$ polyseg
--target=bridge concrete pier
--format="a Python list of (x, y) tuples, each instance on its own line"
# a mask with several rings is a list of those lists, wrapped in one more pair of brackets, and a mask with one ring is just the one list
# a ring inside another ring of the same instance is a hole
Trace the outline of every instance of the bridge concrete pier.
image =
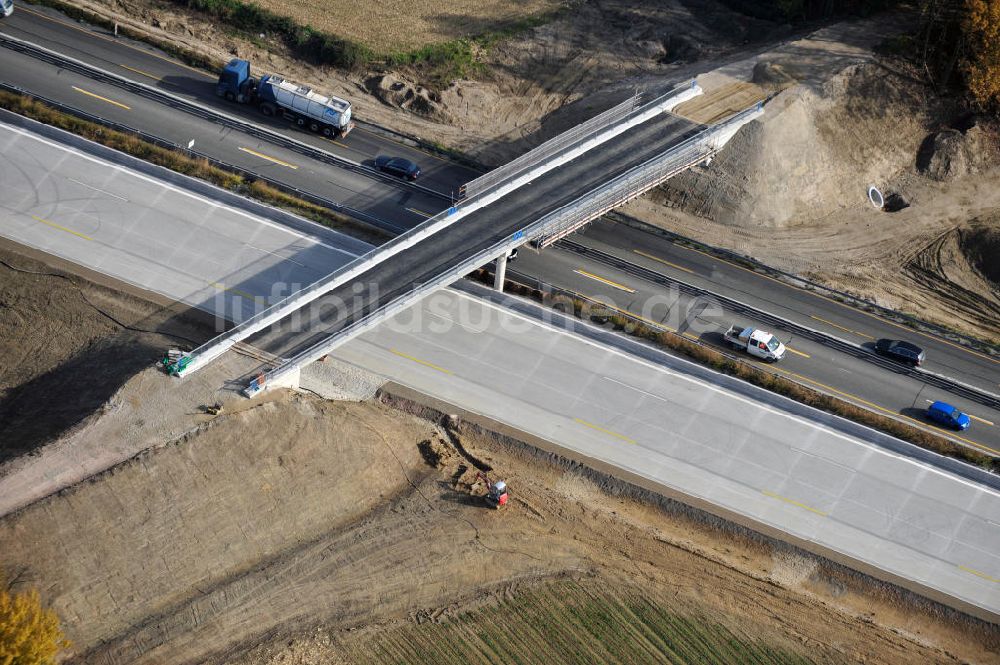
[(506, 251), (495, 260), (494, 288), (498, 291), (503, 292), (506, 271), (508, 260), (508, 255)]

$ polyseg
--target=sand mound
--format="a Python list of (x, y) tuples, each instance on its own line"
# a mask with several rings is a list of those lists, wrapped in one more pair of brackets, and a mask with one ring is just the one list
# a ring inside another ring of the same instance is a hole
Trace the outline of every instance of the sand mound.
[[(784, 227), (810, 222), (849, 206), (864, 205), (865, 192), (869, 183), (884, 184), (912, 165), (914, 157), (925, 136), (921, 114), (913, 111), (920, 86), (902, 77), (889, 76), (875, 63), (852, 66), (817, 90), (804, 86), (788, 89), (768, 105), (766, 116), (743, 128), (708, 169), (695, 170), (672, 179), (660, 188), (660, 197), (670, 205), (723, 223), (772, 227)], [(754, 72), (762, 84), (787, 85), (788, 74), (765, 63)]]
[(938, 181), (945, 181), (971, 174), (981, 173), (995, 156), (989, 130), (981, 124), (973, 124), (966, 129), (950, 128), (932, 133), (926, 137), (918, 152), (916, 165), (919, 172)]

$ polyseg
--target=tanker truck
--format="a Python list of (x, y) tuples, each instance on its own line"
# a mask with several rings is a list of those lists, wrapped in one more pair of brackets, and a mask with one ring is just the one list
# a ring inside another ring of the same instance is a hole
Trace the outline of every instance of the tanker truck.
[(351, 116), (351, 104), (347, 100), (332, 96), (323, 96), (310, 88), (284, 79), (274, 74), (265, 74), (258, 80), (251, 76), (249, 60), (233, 59), (222, 70), (216, 88), (216, 94), (232, 102), (247, 104), (257, 104), (261, 112), (268, 116), (281, 116), (296, 123), (299, 127), (306, 128), (330, 138), (347, 135), (354, 126)]

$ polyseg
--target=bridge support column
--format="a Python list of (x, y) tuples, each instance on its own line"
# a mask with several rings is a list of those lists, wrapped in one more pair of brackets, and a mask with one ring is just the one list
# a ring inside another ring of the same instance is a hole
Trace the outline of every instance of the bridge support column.
[(494, 288), (502, 293), (503, 290), (508, 257), (506, 252), (495, 260), (495, 269)]

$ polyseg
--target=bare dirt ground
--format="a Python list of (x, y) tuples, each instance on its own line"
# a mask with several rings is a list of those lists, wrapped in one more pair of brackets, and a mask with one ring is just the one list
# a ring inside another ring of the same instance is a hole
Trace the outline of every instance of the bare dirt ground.
[(0, 463), (29, 453), (102, 407), (129, 376), (152, 363), (166, 348), (207, 335), (204, 317), (115, 290), (0, 245), (0, 357), (5, 358), (0, 368)]
[[(62, 616), (74, 645), (73, 663), (336, 663), (357, 648), (357, 628), (380, 633), (428, 621), (457, 620), (465, 611), (559, 579), (580, 580), (614, 594), (642, 588), (669, 603), (672, 612), (706, 617), (726, 626), (737, 635), (793, 650), (818, 662), (991, 662), (1000, 646), (996, 629), (911, 606), (852, 577), (785, 549), (741, 538), (645, 494), (630, 496), (622, 485), (523, 446), (462, 425), (444, 430), (432, 422), (379, 403), (335, 403), (289, 394), (213, 419), (180, 438), (0, 520), (0, 544), (4, 567), (24, 583), (36, 584)], [(472, 467), (451, 441), (504, 475), (514, 489), (514, 503), (501, 513), (484, 508)]]
[[(875, 56), (871, 50), (878, 40), (856, 39), (854, 51), (843, 51), (845, 25), (834, 27), (715, 72), (721, 83), (728, 79), (751, 80), (776, 92), (763, 117), (743, 129), (710, 166), (682, 174), (624, 209), (630, 215), (705, 243), (737, 251), (770, 265), (989, 341), (1000, 341), (1000, 284), (990, 266), (998, 261), (995, 237), (1000, 231), (1000, 128), (995, 121), (970, 116), (955, 100), (936, 96), (903, 61)], [(909, 205), (893, 212), (878, 211), (868, 202), (867, 191), (872, 184)], [(841, 52), (823, 67), (808, 64), (832, 46)], [(935, 151), (940, 136), (953, 143)]]
[(300, 24), (313, 26), (319, 30), (365, 45), (378, 53), (399, 53), (417, 49), (427, 45), (477, 36), (556, 9), (561, 4), (554, 0), (489, 0), (472, 4), (459, 0), (437, 0), (421, 2), (406, 0), (384, 0), (380, 2), (353, 2), (333, 0), (264, 0), (256, 4), (277, 14), (291, 16)]

